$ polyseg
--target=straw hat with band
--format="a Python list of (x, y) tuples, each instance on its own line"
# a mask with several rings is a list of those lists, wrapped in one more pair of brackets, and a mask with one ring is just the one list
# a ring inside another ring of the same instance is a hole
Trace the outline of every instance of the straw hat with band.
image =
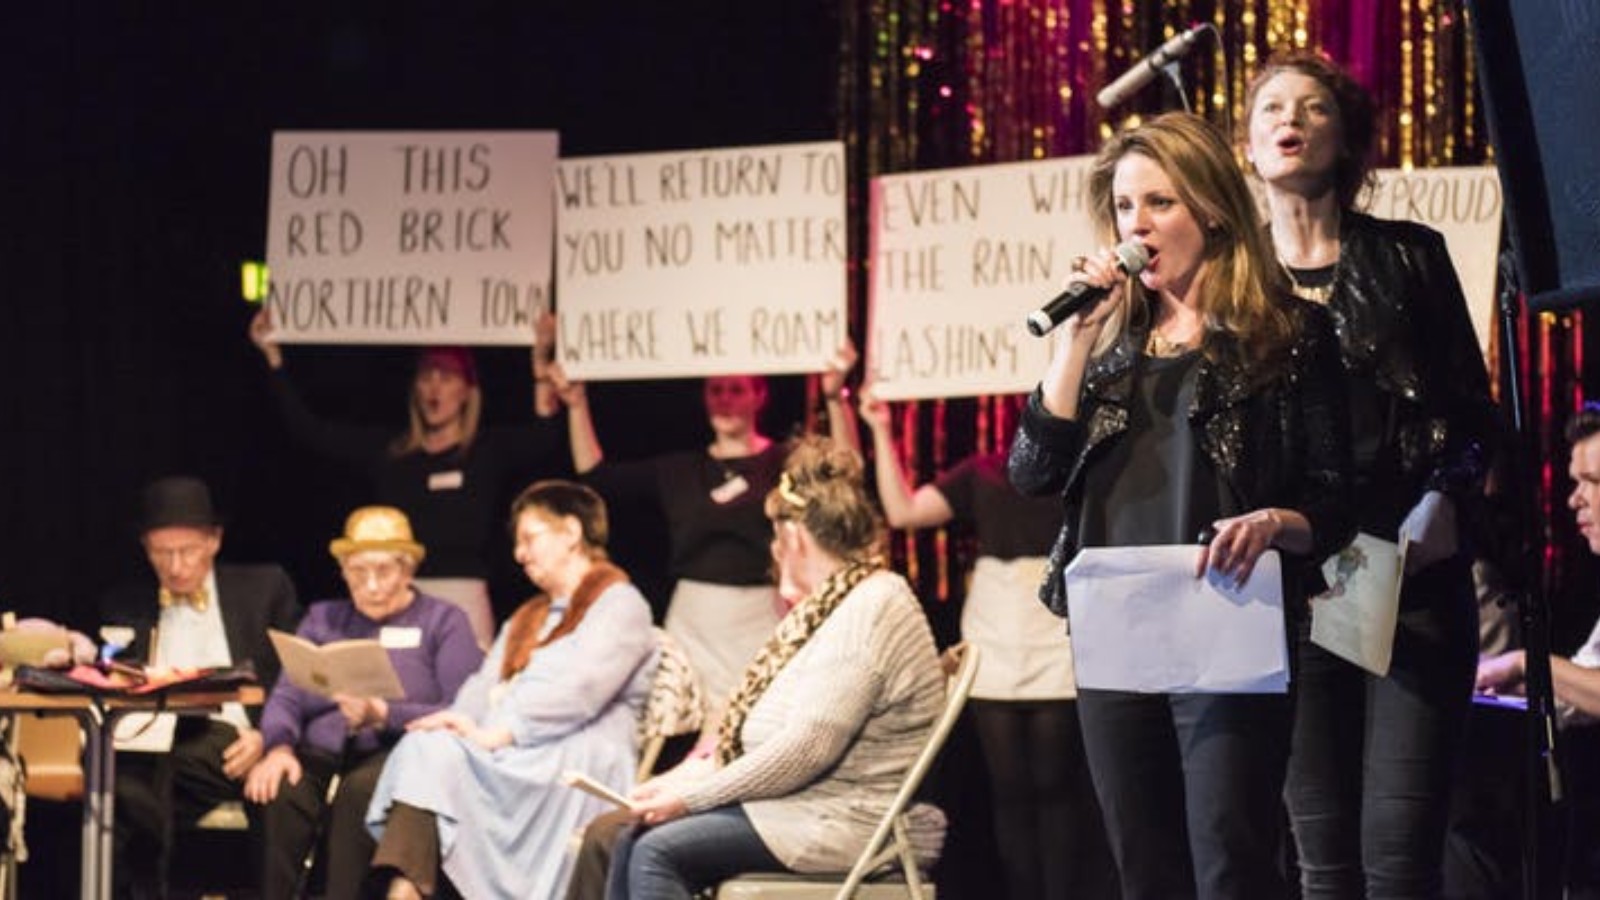
[(387, 506), (368, 506), (356, 509), (347, 518), (344, 535), (331, 541), (329, 547), (333, 556), (342, 563), (350, 555), (366, 551), (384, 551), (408, 555), (418, 564), (425, 558), (425, 547), (414, 539), (409, 520), (399, 509)]

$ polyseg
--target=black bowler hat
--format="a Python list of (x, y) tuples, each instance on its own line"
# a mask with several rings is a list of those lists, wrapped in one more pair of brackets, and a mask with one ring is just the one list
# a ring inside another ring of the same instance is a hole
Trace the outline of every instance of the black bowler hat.
[(215, 512), (209, 490), (204, 482), (195, 477), (175, 476), (156, 480), (145, 487), (142, 497), (143, 514), (138, 528), (142, 534), (158, 528), (176, 526), (213, 527), (222, 525), (222, 518)]

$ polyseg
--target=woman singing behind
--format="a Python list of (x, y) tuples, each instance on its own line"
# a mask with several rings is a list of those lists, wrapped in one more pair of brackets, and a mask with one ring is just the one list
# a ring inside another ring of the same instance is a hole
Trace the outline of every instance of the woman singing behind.
[[(1136, 240), (1148, 250), (1150, 264), (1133, 280), (1118, 275), (1107, 251), (1077, 264), (1074, 278), (1111, 290), (1107, 300), (1062, 324), (1043, 381), (1026, 406), (1009, 463), (1011, 480), (1023, 493), (1061, 492), (1067, 512), (1040, 591), (1051, 608), (1066, 612), (1061, 570), (1080, 547), (1190, 544), (1202, 531), (1215, 534), (1197, 553), (1198, 567), (1243, 582), (1268, 547), (1284, 554), (1286, 609), (1321, 587), (1316, 565), (1351, 536), (1351, 522), (1344, 500), (1348, 468), (1347, 423), (1335, 338), (1324, 311), (1285, 295), (1249, 192), (1225, 140), (1209, 123), (1188, 114), (1166, 114), (1107, 142), (1091, 171), (1089, 198), (1097, 230), (1106, 242)], [(1268, 694), (1144, 694), (1080, 688), (1078, 704), (1085, 747), (1126, 899), (1282, 897), (1284, 888), (1277, 860), (1290, 720), (1288, 697)]]
[(1293, 746), (1286, 795), (1299, 852), (1305, 897), (1437, 897), (1454, 755), (1469, 708), (1477, 646), (1477, 617), (1469, 556), (1458, 543), (1457, 502), (1480, 494), (1485, 450), (1496, 427), (1485, 370), (1459, 283), (1439, 233), (1418, 224), (1374, 219), (1352, 208), (1368, 178), (1374, 126), (1371, 100), (1348, 75), (1318, 55), (1300, 52), (1270, 60), (1248, 91), (1248, 156), (1266, 188), (1272, 243), (1298, 295), (1325, 304), (1337, 324), (1352, 416), (1353, 498), (1360, 530), (1380, 539), (1410, 541), (1391, 670), (1379, 678), (1301, 639)]

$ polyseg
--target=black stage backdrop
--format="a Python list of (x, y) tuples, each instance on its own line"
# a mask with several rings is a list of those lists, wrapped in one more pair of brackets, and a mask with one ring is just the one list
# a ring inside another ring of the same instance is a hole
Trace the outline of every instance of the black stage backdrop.
[[(0, 15), (0, 118), (0, 380), (0, 607), (92, 626), (93, 596), (144, 566), (131, 526), (139, 485), (158, 475), (189, 471), (208, 479), (229, 520), (223, 558), (282, 561), (308, 600), (341, 592), (327, 547), (349, 509), (369, 496), (364, 475), (313, 456), (289, 441), (264, 386), (264, 366), (244, 333), (252, 310), (240, 300), (238, 263), (264, 255), (270, 134), (275, 129), (557, 129), (568, 155), (832, 139), (840, 26), (833, 5), (815, 0), (697, 2), (331, 3), (322, 0), (153, 3), (64, 0), (10, 5)], [(397, 349), (292, 347), (288, 350), (291, 375), (314, 409), (330, 417), (396, 426), (403, 422), (411, 354)], [(695, 383), (597, 385), (592, 392), (602, 439), (614, 459), (700, 444), (707, 436)], [(489, 422), (518, 422), (531, 414), (526, 351), (481, 350)], [(654, 524), (619, 509), (617, 555), (634, 568), (658, 606), (665, 601)], [(781, 379), (767, 428), (782, 433), (804, 405), (798, 379)], [(502, 616), (526, 587), (506, 552), (496, 602)]]

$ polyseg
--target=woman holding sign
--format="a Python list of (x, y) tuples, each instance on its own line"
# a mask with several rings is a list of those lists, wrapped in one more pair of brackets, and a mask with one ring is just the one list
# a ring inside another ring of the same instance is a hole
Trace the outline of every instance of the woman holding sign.
[[(786, 448), (760, 432), (758, 419), (767, 401), (767, 382), (760, 376), (716, 376), (704, 381), (704, 403), (713, 440), (707, 447), (634, 462), (607, 462), (596, 434), (583, 383), (568, 380), (560, 364), (552, 361), (539, 377), (550, 377), (569, 412), (568, 423), (574, 469), (617, 505), (631, 498), (656, 502), (664, 515), (668, 529), (670, 574), (677, 579), (664, 627), (682, 646), (700, 676), (708, 703), (707, 728), (713, 728), (721, 705), (751, 657), (771, 633), (781, 614), (771, 579), (769, 547), (772, 531), (761, 504), (777, 482)], [(834, 434), (855, 433), (853, 414), (846, 407), (844, 380), (855, 359), (855, 348), (846, 346), (824, 372), (821, 386)]]
[(392, 507), (364, 507), (351, 512), (343, 535), (329, 544), (351, 594), (349, 600), (327, 600), (310, 606), (296, 634), (316, 646), (344, 640), (376, 640), (385, 650), (403, 693), (394, 698), (313, 691), (315, 679), (284, 669), (264, 706), (259, 726), (266, 752), (246, 776), (244, 794), (249, 801), (264, 805), (262, 897), (293, 897), (303, 875), (302, 865), (325, 824), (327, 835), (327, 897), (360, 897), (374, 843), (363, 820), (385, 759), (409, 723), (444, 708), (483, 659), (464, 612), (449, 603), (413, 588), (413, 573), (425, 554), (404, 514)]
[(1496, 425), (1484, 366), (1462, 291), (1441, 235), (1418, 223), (1378, 220), (1354, 210), (1369, 180), (1375, 118), (1371, 99), (1351, 77), (1318, 54), (1299, 52), (1270, 60), (1247, 91), (1246, 155), (1266, 188), (1273, 248), (1297, 295), (1326, 305), (1337, 324), (1352, 417), (1354, 504), (1364, 536), (1407, 545), (1398, 625), (1388, 674), (1372, 674), (1302, 638), (1295, 733), (1286, 795), (1296, 836), (1305, 897), (1437, 897), (1454, 758), (1468, 713), (1476, 658), (1476, 604), (1459, 514), (1475, 507)]
[(636, 725), (655, 670), (655, 641), (648, 604), (623, 571), (607, 561), (608, 520), (604, 502), (589, 488), (567, 481), (541, 481), (527, 488), (511, 506), (516, 559), (542, 594), (524, 604), (506, 623), (482, 667), (466, 682), (449, 709), (413, 721), (389, 758), (366, 818), (379, 840), (372, 864), (399, 872), (387, 896), (433, 896), (440, 886), (440, 869), (464, 897), (557, 897), (565, 890), (569, 840), (583, 823), (608, 808), (606, 803), (558, 782), (565, 771), (578, 770), (618, 793), (632, 788), (637, 756)]
[[(1048, 371), (1026, 404), (1008, 464), (1012, 482), (1024, 494), (1060, 493), (1066, 514), (1046, 568), (1041, 597), (1058, 615), (1067, 613), (1063, 568), (1081, 548), (1192, 544), (1202, 534), (1193, 575), (1243, 584), (1268, 548), (1283, 556), (1285, 610), (1294, 611), (1307, 595), (1321, 589), (1318, 565), (1350, 536), (1350, 515), (1343, 498), (1348, 468), (1347, 422), (1334, 333), (1324, 310), (1289, 296), (1271, 256), (1252, 198), (1223, 135), (1199, 117), (1173, 112), (1111, 138), (1091, 167), (1089, 197), (1096, 230), (1106, 243), (1137, 241), (1149, 263), (1133, 278), (1119, 273), (1110, 249), (1076, 262), (1070, 279), (1106, 290), (1106, 300), (1068, 317), (1055, 335)], [(1286, 695), (1265, 693), (1143, 693), (1086, 687), (1079, 671), (1078, 709), (1090, 768), (1126, 899), (1281, 897), (1281, 793), (1288, 749), (1290, 706)]]
[[(373, 478), (375, 502), (405, 510), (430, 553), (418, 577), (424, 589), (466, 609), (480, 644), (486, 647), (494, 633), (494, 616), (488, 586), (490, 568), (487, 554), (513, 477), (559, 453), (560, 436), (555, 397), (547, 382), (536, 382), (536, 422), (533, 426), (485, 428), (479, 424), (483, 401), (475, 359), (465, 347), (431, 347), (419, 352), (410, 393), (408, 426), (398, 437), (388, 430), (321, 419), (308, 408), (285, 373), (283, 352), (273, 337), (270, 313), (264, 308), (252, 320), (249, 333), (271, 371), (270, 386), (292, 436), (322, 455), (368, 468)], [(549, 315), (538, 316), (534, 361), (554, 352)]]

